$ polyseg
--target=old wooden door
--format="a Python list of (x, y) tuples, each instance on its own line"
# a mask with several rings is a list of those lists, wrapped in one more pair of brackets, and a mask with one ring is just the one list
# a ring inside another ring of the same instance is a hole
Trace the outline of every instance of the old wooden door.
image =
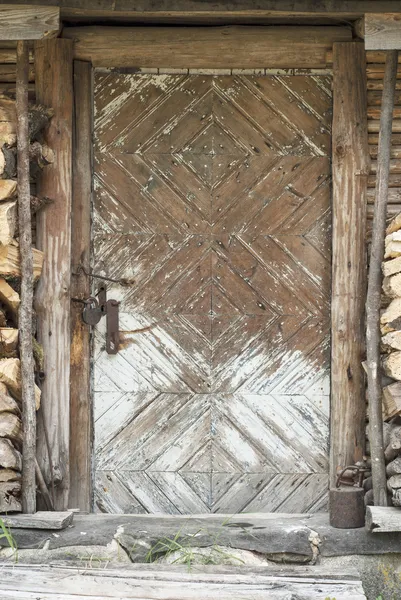
[(109, 285), (109, 296), (120, 300), (122, 351), (115, 357), (105, 353), (104, 322), (96, 330), (94, 400), (97, 510), (109, 512), (147, 512), (186, 513), (258, 511), (300, 512), (321, 510), (327, 499), (328, 448), (330, 239), (330, 81), (324, 76), (275, 76), (131, 75), (97, 73), (95, 79), (95, 147), (93, 269), (110, 277), (135, 279), (130, 285)]

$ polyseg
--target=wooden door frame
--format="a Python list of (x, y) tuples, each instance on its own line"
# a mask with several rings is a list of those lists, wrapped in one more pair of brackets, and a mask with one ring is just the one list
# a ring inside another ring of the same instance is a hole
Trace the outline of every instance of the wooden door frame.
[[(332, 344), (331, 428), (330, 433), (330, 483), (334, 481), (338, 469), (361, 458), (364, 451), (365, 427), (365, 393), (361, 362), (364, 345), (364, 313), (366, 270), (365, 228), (366, 224), (366, 196), (368, 164), (366, 86), (366, 74), (364, 66), (364, 45), (360, 42), (346, 41), (335, 45), (333, 71), (334, 75), (333, 159), (332, 171), (333, 181), (333, 233), (332, 320), (331, 324)], [(93, 432), (91, 378), (90, 331), (81, 321), (81, 309), (72, 303), (71, 314), (72, 326), (71, 369), (70, 470), (71, 478), (69, 506), (86, 511), (93, 510)], [(74, 75), (75, 134), (73, 148), (72, 246), (71, 261), (73, 274), (80, 264), (89, 267), (91, 242), (90, 229), (92, 202), (92, 62), (74, 60)], [(80, 277), (72, 275), (72, 296), (83, 297), (89, 295), (89, 280), (81, 273)], [(352, 185), (344, 186), (345, 181), (352, 181)], [(134, 67), (130, 71), (137, 72), (141, 70)], [(352, 218), (350, 228), (348, 220), (350, 214)]]

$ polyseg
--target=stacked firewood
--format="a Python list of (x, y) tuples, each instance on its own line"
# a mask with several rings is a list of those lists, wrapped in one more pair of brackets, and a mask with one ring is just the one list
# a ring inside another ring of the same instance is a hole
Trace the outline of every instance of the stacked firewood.
[[(21, 511), (22, 447), (21, 397), (21, 372), (18, 345), (19, 289), (21, 277), (18, 237), (18, 219), (16, 167), (16, 113), (15, 98), (0, 96), (0, 513)], [(40, 133), (51, 116), (48, 110), (33, 105), (30, 109), (30, 166), (33, 191), (35, 177), (39, 170), (54, 160), (52, 151), (40, 140)], [(40, 276), (43, 259), (41, 252), (33, 247), (34, 277), (36, 282)], [(42, 370), (42, 358), (39, 344), (34, 339), (36, 369)], [(31, 195), (31, 206), (33, 213), (48, 201)], [(40, 389), (36, 386), (35, 392), (37, 409), (40, 404)]]
[[(383, 377), (383, 400), (384, 442), (388, 491), (394, 506), (401, 506), (401, 213), (391, 221), (386, 231), (385, 248), (385, 259), (382, 266), (383, 278), (383, 290), (381, 320)], [(367, 491), (365, 498), (366, 504), (373, 504), (373, 493), (371, 489), (371, 478), (367, 478), (364, 484)]]

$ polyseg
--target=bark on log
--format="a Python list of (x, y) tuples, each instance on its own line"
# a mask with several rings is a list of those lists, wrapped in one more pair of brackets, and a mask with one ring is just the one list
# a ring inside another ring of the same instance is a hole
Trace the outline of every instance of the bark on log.
[[(16, 278), (21, 278), (20, 252), (18, 244), (16, 242), (6, 246), (0, 247), (0, 275)], [(42, 272), (43, 260), (43, 253), (36, 249), (32, 248), (33, 260), (33, 275), (35, 280), (39, 278)]]
[(0, 438), (0, 467), (8, 469), (12, 469), (18, 471), (22, 471), (22, 457), (20, 453), (8, 439)]
[(0, 482), (19, 481), (21, 480), (21, 475), (22, 474), (17, 471), (10, 469), (8, 469), (0, 468)]
[(0, 354), (8, 355), (16, 351), (18, 346), (18, 340), (19, 334), (18, 329), (8, 328), (0, 328)]
[(397, 490), (393, 490), (392, 501), (393, 506), (398, 507), (400, 507), (401, 505), (401, 489), (395, 489)]
[(18, 444), (22, 444), (22, 423), (20, 419), (17, 415), (10, 413), (2, 413), (0, 417), (0, 437), (7, 438), (14, 442), (17, 442)]
[(400, 452), (401, 448), (401, 426), (395, 426), (391, 429), (388, 443), (385, 449), (385, 458), (387, 462), (389, 462), (396, 458)]
[(17, 325), (18, 319), (18, 312), (20, 304), (20, 298), (17, 292), (9, 285), (5, 279), (0, 278), (0, 302), (4, 304), (7, 309), (12, 315)]
[[(12, 395), (20, 402), (22, 397), (21, 380), (21, 375), (20, 360), (15, 358), (11, 358), (9, 359), (4, 359), (0, 360), (0, 381), (6, 385)], [(35, 385), (36, 410), (40, 405), (41, 390)]]
[(395, 475), (400, 474), (401, 474), (401, 456), (398, 456), (386, 466), (386, 473), (389, 478)]
[(17, 183), (15, 180), (9, 179), (0, 180), (0, 202), (7, 199), (15, 197), (17, 192)]
[(0, 483), (0, 513), (20, 512), (22, 509), (20, 498), (21, 494), (21, 484), (18, 480), (13, 482), (8, 482)]
[(36, 411), (34, 365), (32, 338), (33, 295), (34, 279), (34, 262), (32, 248), (32, 227), (30, 201), (29, 129), (28, 114), (28, 89), (29, 51), (27, 41), (17, 41), (17, 79), (16, 84), (17, 138), (18, 204), (21, 276), (21, 301), (19, 313), (20, 341), (23, 436), (23, 469), (22, 504), (24, 513), (33, 514), (36, 510), (36, 476), (35, 472), (36, 452)]
[(372, 478), (371, 476), (364, 479), (363, 484), (363, 488), (366, 492), (372, 489)]
[(0, 244), (5, 246), (10, 244), (14, 238), (17, 226), (17, 204), (15, 200), (0, 203)]
[[(37, 141), (35, 141), (30, 145), (29, 150), (30, 172), (31, 178), (35, 178), (35, 177), (39, 170), (54, 162), (54, 152), (50, 147)], [(7, 180), (16, 177), (17, 171), (16, 148), (4, 147), (0, 150), (0, 175)]]

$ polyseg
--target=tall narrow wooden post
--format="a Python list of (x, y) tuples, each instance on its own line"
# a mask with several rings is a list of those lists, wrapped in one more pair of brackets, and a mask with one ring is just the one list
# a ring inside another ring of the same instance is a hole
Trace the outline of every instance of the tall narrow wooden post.
[(384, 247), (386, 223), (388, 185), (390, 168), (390, 157), (393, 113), (398, 61), (398, 51), (387, 51), (381, 107), (381, 113), (377, 164), (378, 162), (370, 260), (366, 308), (367, 316), (367, 351), (370, 445), (372, 464), (372, 476), (374, 503), (379, 506), (387, 506), (387, 482), (384, 456), (381, 377), (382, 373), (380, 351), (380, 321), (381, 287), (382, 276), (381, 267), (384, 256)]
[(32, 337), (33, 287), (33, 267), (30, 196), (29, 149), (28, 94), (29, 52), (28, 43), (24, 41), (17, 41), (16, 105), (17, 119), (17, 153), (19, 235), (20, 258), (21, 264), (21, 300), (19, 312), (19, 334), (21, 369), (23, 442), (22, 465), (22, 508), (24, 513), (34, 513), (36, 509), (36, 414), (34, 368)]
[[(72, 303), (71, 312), (72, 337), (71, 344), (71, 375), (70, 466), (71, 475), (70, 496), (70, 506), (89, 512), (92, 507), (91, 453), (92, 445), (92, 412), (90, 390), (90, 335), (89, 326), (82, 321), (82, 306)], [(88, 272), (90, 265), (91, 201), (92, 177), (92, 66), (90, 62), (74, 61), (74, 139), (73, 168), (72, 225), (72, 271), (77, 273), (79, 264)], [(81, 274), (73, 276), (71, 284), (71, 292), (74, 297), (88, 297), (90, 293), (90, 281), (82, 271)]]
[(364, 308), (366, 293), (366, 269), (365, 246), (366, 224), (366, 193), (369, 165), (367, 120), (366, 64), (364, 46), (360, 42), (334, 43), (333, 52), (333, 141), (332, 158), (333, 194), (332, 310), (331, 419), (330, 473), (332, 485), (339, 470), (362, 459), (364, 453), (366, 404), (364, 378), (361, 365), (364, 351)]
[[(38, 193), (55, 201), (37, 215), (37, 245), (44, 253), (44, 265), (37, 291), (35, 304), (38, 316), (38, 337), (43, 346), (45, 379), (42, 388), (42, 403), (43, 419), (38, 419), (38, 462), (48, 485), (54, 476), (55, 492), (55, 510), (67, 509), (69, 489), (70, 351), (70, 286), (71, 230), (72, 164), (72, 130), (73, 96), (72, 68), (73, 62), (73, 41), (64, 39), (41, 40), (35, 44), (36, 100), (40, 103), (54, 109), (54, 115), (46, 134), (46, 141), (55, 152), (55, 162), (43, 171), (38, 181)], [(45, 426), (50, 448), (50, 458), (46, 443)]]

